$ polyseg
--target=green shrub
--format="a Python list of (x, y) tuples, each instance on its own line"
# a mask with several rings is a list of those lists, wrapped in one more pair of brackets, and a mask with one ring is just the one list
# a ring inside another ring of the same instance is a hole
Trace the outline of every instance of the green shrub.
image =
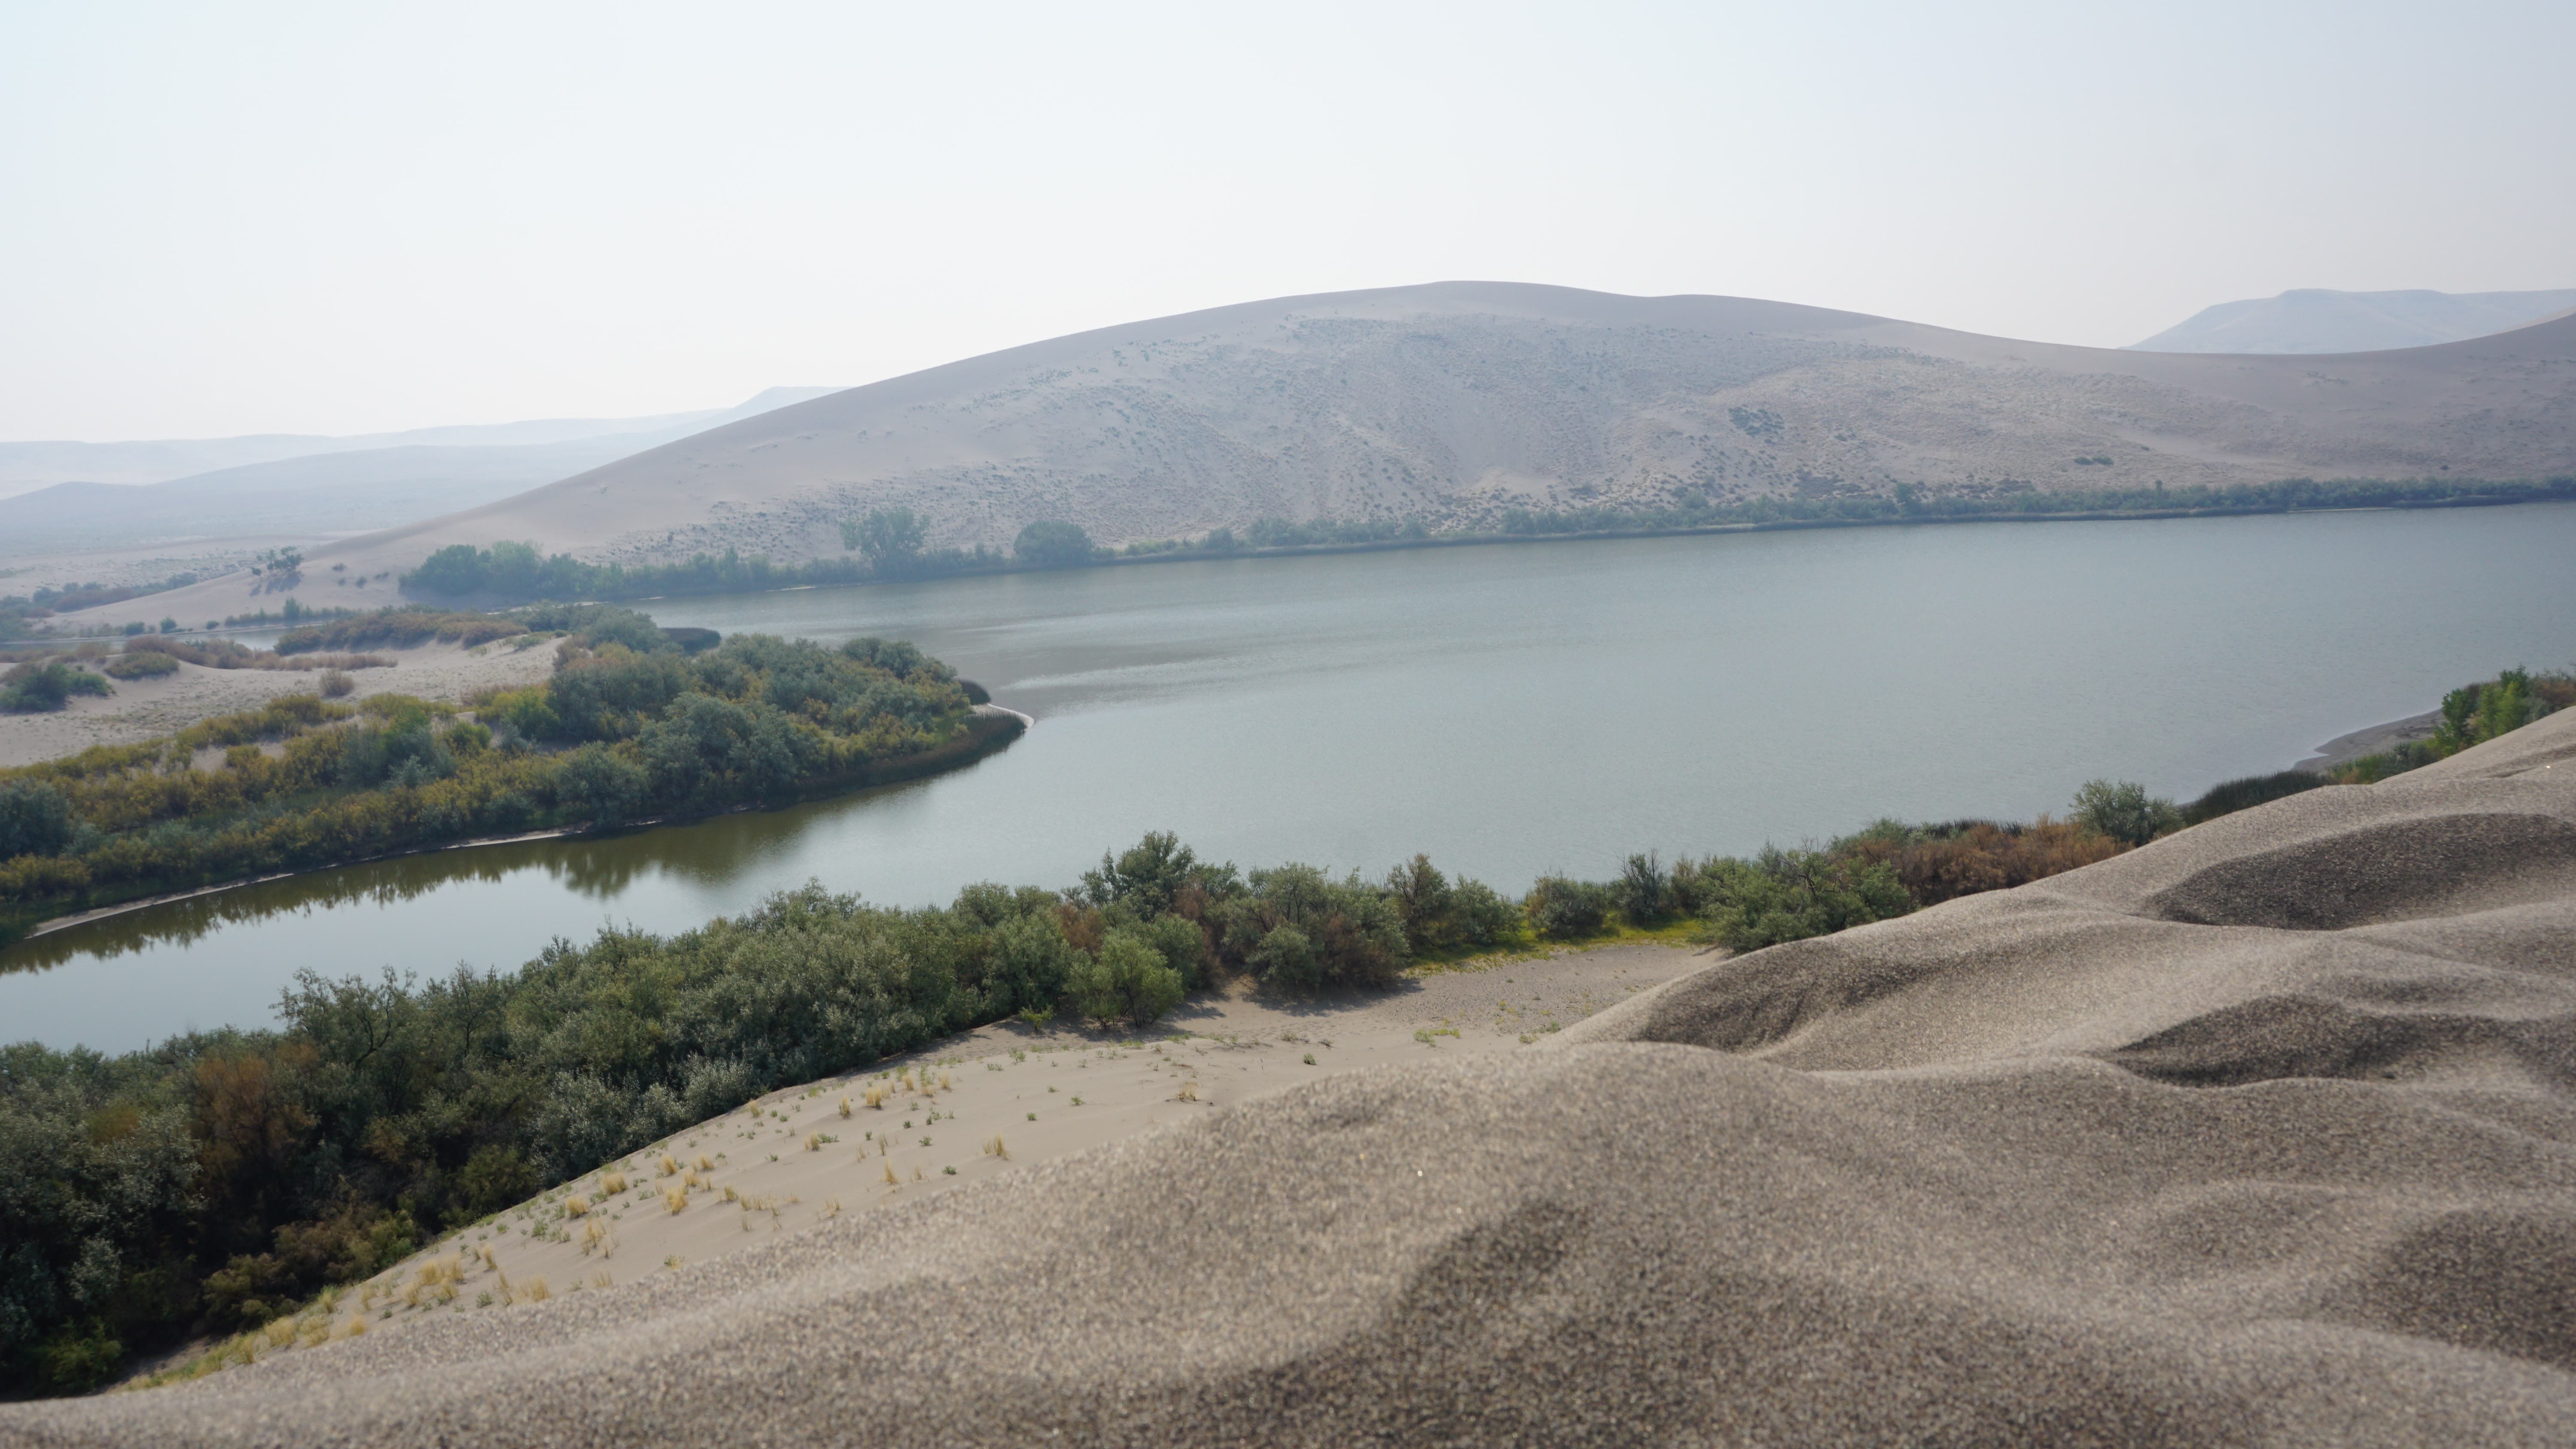
[(2184, 823), (2193, 825), (2328, 784), (2326, 777), (2298, 769), (2266, 775), (2243, 777), (2216, 785), (2181, 810)]
[(130, 651), (105, 661), (101, 667), (105, 674), (115, 679), (132, 680), (164, 676), (176, 672), (180, 662), (167, 653), (156, 650), (138, 652)]
[(1657, 855), (1650, 853), (1629, 855), (1623, 864), (1621, 877), (1614, 887), (1620, 911), (1634, 924), (1650, 924), (1665, 915), (1670, 897), (1669, 875), (1660, 867)]
[(1013, 551), (1022, 562), (1043, 567), (1064, 567), (1088, 562), (1095, 556), (1095, 549), (1085, 530), (1078, 525), (1058, 520), (1037, 520), (1026, 525), (1017, 536)]
[(1766, 846), (1755, 860), (1726, 859), (1709, 862), (1699, 872), (1704, 901), (1702, 913), (1711, 935), (1733, 950), (1748, 951), (1909, 913), (1915, 906), (1893, 870), (1886, 865), (1833, 857), (1823, 852), (1786, 851)]
[(73, 839), (75, 823), (69, 800), (58, 786), (45, 781), (22, 779), (0, 782), (0, 861), (24, 855), (52, 855), (65, 849)]
[(2071, 806), (2071, 816), (2081, 825), (2107, 837), (2133, 846), (2145, 845), (2159, 836), (2184, 827), (2183, 816), (2170, 800), (2149, 796), (2141, 784), (2095, 779), (2080, 787)]
[(1122, 1020), (1139, 1027), (1149, 1025), (1169, 1012), (1185, 993), (1181, 978), (1139, 933), (1123, 929), (1110, 932), (1094, 955), (1077, 963), (1068, 976), (1067, 989), (1084, 1014), (1100, 1021)]
[(99, 675), (71, 667), (57, 660), (19, 665), (0, 675), (0, 712), (30, 713), (60, 710), (71, 695), (112, 695), (112, 686)]
[(1614, 905), (1614, 893), (1608, 885), (1554, 876), (1541, 877), (1524, 899), (1523, 908), (1532, 927), (1541, 935), (1556, 939), (1574, 939), (1600, 931)]

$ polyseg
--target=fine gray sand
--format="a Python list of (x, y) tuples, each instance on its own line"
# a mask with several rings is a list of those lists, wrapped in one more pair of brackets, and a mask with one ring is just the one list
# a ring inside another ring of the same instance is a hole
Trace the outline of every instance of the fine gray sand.
[(437, 1318), (168, 1389), (0, 1409), (0, 1442), (38, 1444), (1494, 1443), (2563, 1445), (2576, 1439), (2576, 711), (2392, 782), (2300, 794), (2042, 883), (1705, 966), (1527, 1046), (1333, 1073), (927, 1198), (840, 1217), (707, 1263), (545, 1303)]

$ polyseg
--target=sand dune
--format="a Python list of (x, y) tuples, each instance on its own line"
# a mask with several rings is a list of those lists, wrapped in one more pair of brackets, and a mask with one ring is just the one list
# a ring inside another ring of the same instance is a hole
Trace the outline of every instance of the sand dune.
[(333, 1345), (176, 1389), (0, 1410), (0, 1441), (52, 1444), (1576, 1442), (2544, 1445), (2576, 1440), (2576, 1096), (2576, 711), (2390, 783), (2297, 795), (2054, 880), (1708, 966), (1523, 1050), (1339, 1073), (935, 1197), (856, 1216), (648, 1281)]
[[(2248, 357), (2129, 352), (2012, 341), (1827, 309), (1726, 297), (1640, 298), (1511, 283), (1447, 283), (1271, 300), (1059, 338), (845, 391), (704, 432), (493, 504), (315, 548), (299, 596), (308, 606), (352, 603), (328, 582), (331, 562), (365, 573), (409, 570), (441, 545), (527, 539), (595, 561), (659, 562), (732, 547), (784, 561), (845, 556), (837, 523), (875, 506), (908, 505), (929, 520), (932, 546), (1008, 545), (1027, 521), (1068, 519), (1108, 544), (1244, 527), (1257, 518), (1418, 518), (1435, 527), (1495, 526), (1510, 507), (1665, 506), (1679, 498), (1884, 493), (1905, 480), (1958, 491), (2269, 482), (2293, 476), (2542, 478), (2576, 466), (2576, 318), (2448, 346), (2349, 356)], [(190, 618), (255, 608), (242, 578), (176, 596)]]

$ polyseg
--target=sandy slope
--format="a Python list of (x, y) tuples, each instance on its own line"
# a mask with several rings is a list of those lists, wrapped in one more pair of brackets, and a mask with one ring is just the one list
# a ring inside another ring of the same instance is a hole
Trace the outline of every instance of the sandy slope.
[[(1070, 519), (1108, 543), (1244, 527), (1259, 517), (1419, 517), (1434, 525), (1493, 525), (1508, 507), (1662, 506), (1687, 493), (1731, 499), (1929, 484), (1940, 490), (2258, 483), (2294, 476), (2531, 478), (2576, 470), (2576, 318), (2448, 346), (2355, 355), (2272, 357), (2160, 354), (2027, 343), (1812, 307), (1725, 297), (1641, 298), (1519, 284), (1460, 282), (1262, 301), (1058, 338), (846, 391), (700, 433), (501, 502), (312, 549), (302, 601), (331, 604), (330, 563), (368, 574), (411, 569), (438, 546), (526, 538), (594, 560), (657, 561), (731, 547), (784, 560), (844, 556), (838, 521), (896, 503), (926, 516), (932, 544), (1007, 546), (1029, 520)], [(125, 608), (214, 616), (251, 607), (238, 578)]]
[[(703, 1265), (505, 1311), (464, 1312), (164, 1391), (0, 1410), (0, 1442), (59, 1444), (1576, 1442), (2556, 1445), (2576, 1440), (2576, 791), (2576, 711), (2390, 783), (2296, 795), (2050, 881), (1708, 966), (1523, 1050), (1338, 1072), (928, 1198), (837, 1218)], [(1150, 1090), (1173, 1080), (1147, 1056), (1018, 1069), (1022, 1081), (1096, 1071)]]
[[(316, 675), (310, 671), (215, 669), (183, 663), (177, 672), (154, 679), (112, 682), (114, 695), (75, 697), (61, 711), (41, 714), (0, 714), (0, 767), (11, 767), (72, 754), (96, 744), (124, 744), (169, 734), (205, 718), (256, 708), (278, 695), (314, 692)], [(417, 648), (368, 651), (396, 659), (394, 667), (356, 670), (351, 701), (387, 691), (452, 702), (486, 686), (532, 684), (549, 676), (556, 656), (550, 644), (519, 652), (488, 645), (480, 655), (451, 644), (429, 644)]]

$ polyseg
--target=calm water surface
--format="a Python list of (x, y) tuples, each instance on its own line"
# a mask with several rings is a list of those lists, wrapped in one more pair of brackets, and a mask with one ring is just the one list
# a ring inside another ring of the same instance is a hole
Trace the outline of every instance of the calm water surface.
[(1882, 815), (1930, 819), (2059, 811), (2080, 782), (2107, 774), (2185, 798), (2221, 778), (2282, 768), (2335, 734), (2428, 709), (2443, 689), (2511, 663), (2558, 666), (2576, 655), (2576, 506), (2541, 505), (2449, 512), (1869, 529), (1225, 561), (644, 604), (661, 622), (837, 639), (868, 633), (912, 638), (1038, 721), (1021, 742), (962, 772), (826, 802), (608, 838), (443, 852), (221, 893), (23, 942), (1, 956), (0, 1038), (123, 1050), (191, 1027), (262, 1024), (291, 973), (513, 967), (558, 934), (581, 939), (607, 921), (678, 931), (810, 878), (885, 904), (933, 904), (978, 878), (1066, 886), (1106, 848), (1171, 828), (1207, 856), (1253, 865), (1293, 859), (1376, 874), (1414, 850), (1515, 893), (1546, 870), (1606, 876), (1626, 851), (1736, 852), (1843, 832)]

